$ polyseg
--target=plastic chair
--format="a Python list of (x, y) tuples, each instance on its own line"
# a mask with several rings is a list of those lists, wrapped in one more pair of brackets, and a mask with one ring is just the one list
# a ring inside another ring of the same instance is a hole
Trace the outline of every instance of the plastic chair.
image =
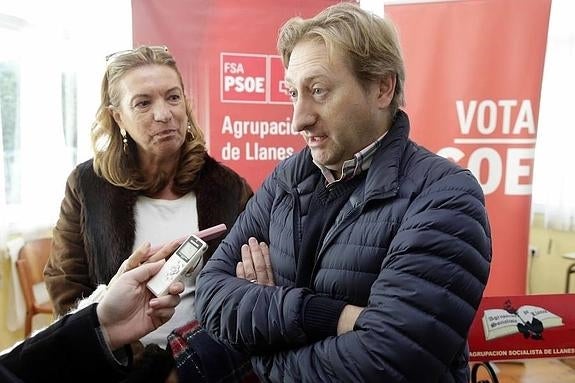
[(24, 329), (26, 339), (30, 336), (32, 329), (32, 320), (35, 315), (40, 314), (53, 314), (54, 310), (51, 301), (40, 303), (37, 300), (34, 291), (34, 285), (44, 282), (43, 274), (44, 268), (50, 255), (52, 238), (41, 238), (27, 241), (19, 252), (16, 265), (26, 306), (25, 328)]

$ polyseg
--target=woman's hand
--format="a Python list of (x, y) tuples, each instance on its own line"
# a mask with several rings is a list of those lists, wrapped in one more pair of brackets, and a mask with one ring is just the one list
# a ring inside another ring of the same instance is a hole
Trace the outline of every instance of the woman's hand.
[(97, 314), (105, 339), (112, 350), (135, 341), (162, 325), (171, 318), (180, 299), (179, 295), (184, 289), (183, 282), (175, 282), (170, 285), (169, 294), (161, 297), (154, 297), (146, 286), (146, 282), (158, 272), (166, 261), (161, 260), (156, 262), (146, 263), (120, 275), (114, 283), (110, 285), (104, 297), (97, 307)]
[(124, 273), (137, 267), (144, 263), (156, 262), (157, 261), (169, 257), (178, 247), (182, 243), (183, 239), (179, 239), (170, 242), (160, 247), (151, 248), (150, 242), (146, 242), (141, 245), (122, 263), (117, 272), (108, 284), (108, 288)]

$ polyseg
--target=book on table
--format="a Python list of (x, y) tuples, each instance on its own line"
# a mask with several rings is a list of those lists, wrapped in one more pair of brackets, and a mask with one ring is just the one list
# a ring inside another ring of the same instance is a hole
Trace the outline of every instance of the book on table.
[(531, 337), (538, 339), (538, 337), (532, 334), (541, 336), (543, 329), (561, 326), (564, 324), (562, 318), (542, 307), (529, 305), (522, 305), (514, 313), (504, 309), (485, 309), (482, 319), (485, 339), (489, 340), (520, 333), (526, 336), (531, 333)]

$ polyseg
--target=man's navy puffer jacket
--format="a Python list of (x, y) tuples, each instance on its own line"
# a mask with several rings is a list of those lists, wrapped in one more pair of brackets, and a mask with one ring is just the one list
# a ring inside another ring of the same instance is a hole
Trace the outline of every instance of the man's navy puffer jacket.
[[(481, 188), (471, 173), (417, 145), (408, 139), (409, 123), (406, 113), (399, 111), (392, 127), (383, 139), (364, 181), (354, 192), (325, 237), (315, 264), (311, 288), (295, 288), (296, 259), (310, 197), (321, 175), (307, 148), (279, 164), (250, 201), (229, 234), (203, 269), (198, 282), (197, 303), (199, 318), (208, 330), (227, 343), (251, 353), (254, 369), (262, 380), (277, 382), (434, 382), (467, 382), (469, 378), (467, 336), (488, 279), (491, 256), (490, 230)], [(305, 333), (302, 313), (311, 293), (365, 307), (355, 324), (354, 331), (313, 342), (314, 334)], [(269, 244), (276, 287), (257, 285), (235, 277), (236, 264), (241, 260), (240, 247), (252, 236)]]

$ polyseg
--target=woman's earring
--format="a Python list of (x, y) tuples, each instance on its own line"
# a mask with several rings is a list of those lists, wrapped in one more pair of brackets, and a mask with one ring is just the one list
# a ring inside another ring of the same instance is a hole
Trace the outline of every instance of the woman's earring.
[(191, 138), (192, 142), (195, 138), (195, 137), (192, 131), (192, 128), (190, 123), (188, 123), (187, 130), (187, 134), (189, 134)]
[(127, 155), (128, 146), (128, 142), (127, 138), (126, 131), (125, 129), (120, 129), (120, 132), (123, 138), (123, 153)]

